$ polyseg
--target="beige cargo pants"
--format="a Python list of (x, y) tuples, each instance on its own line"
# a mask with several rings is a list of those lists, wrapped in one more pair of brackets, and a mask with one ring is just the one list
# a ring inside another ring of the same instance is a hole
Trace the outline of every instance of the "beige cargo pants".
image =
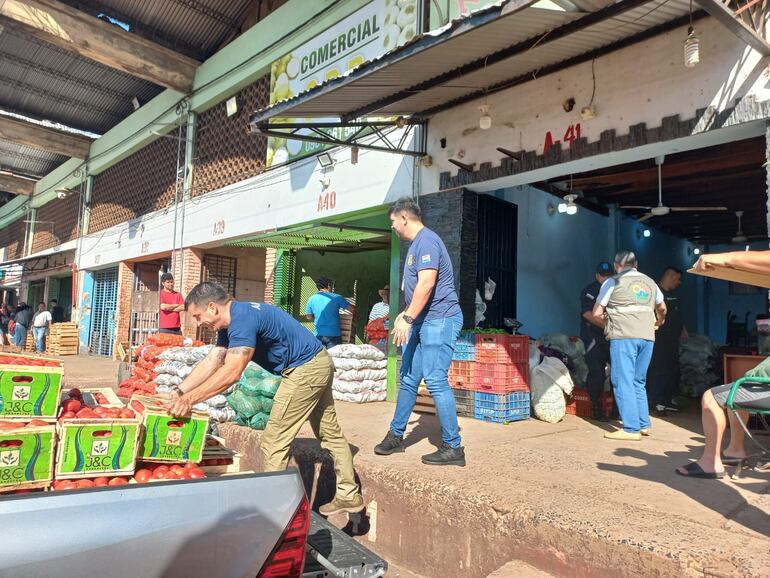
[(269, 420), (262, 436), (261, 447), (265, 463), (265, 471), (281, 471), (287, 469), (291, 446), (304, 422), (309, 420), (312, 428), (322, 447), (332, 454), (337, 483), (336, 497), (345, 500), (353, 499), (360, 491), (354, 477), (352, 453), (338, 423), (332, 392), (334, 365), (325, 348), (308, 362), (298, 367), (285, 370), (282, 374), (283, 378), (275, 397)]

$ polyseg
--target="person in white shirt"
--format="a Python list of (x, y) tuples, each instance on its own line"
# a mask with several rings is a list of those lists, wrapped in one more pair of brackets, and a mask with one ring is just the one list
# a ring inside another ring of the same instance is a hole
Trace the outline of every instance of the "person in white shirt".
[(46, 306), (45, 302), (40, 302), (38, 305), (38, 310), (33, 320), (33, 334), (35, 341), (36, 353), (44, 353), (45, 349), (45, 337), (52, 321), (52, 316), (50, 311), (46, 310)]
[(369, 316), (369, 321), (389, 316), (390, 309), (389, 302), (389, 284), (377, 291), (381, 298), (381, 301), (377, 303), (373, 306)]

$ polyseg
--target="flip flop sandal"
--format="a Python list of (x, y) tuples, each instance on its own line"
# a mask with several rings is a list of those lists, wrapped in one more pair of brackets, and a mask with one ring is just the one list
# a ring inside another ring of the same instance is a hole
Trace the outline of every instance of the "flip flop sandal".
[(705, 472), (697, 462), (692, 462), (682, 467), (688, 473), (684, 473), (677, 469), (675, 470), (677, 474), (686, 477), (706, 479), (722, 479), (726, 472)]

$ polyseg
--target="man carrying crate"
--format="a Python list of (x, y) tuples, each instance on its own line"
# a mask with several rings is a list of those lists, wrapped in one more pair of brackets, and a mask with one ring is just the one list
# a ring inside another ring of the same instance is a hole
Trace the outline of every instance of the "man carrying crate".
[(448, 373), (456, 341), (462, 328), (463, 318), (454, 284), (453, 268), (444, 243), (436, 233), (423, 225), (419, 206), (412, 198), (402, 198), (389, 209), (392, 228), (402, 239), (411, 243), (407, 254), (402, 285), (407, 308), (396, 317), (393, 330), (393, 341), (396, 346), (406, 345), (403, 352), (399, 391), (395, 413), (389, 431), (383, 441), (373, 449), (377, 455), (386, 455), (404, 451), (403, 438), (408, 420), (414, 407), (420, 381), (424, 380), (433, 398), (442, 433), (442, 444), (438, 451), (422, 456), (422, 462), (429, 465), (465, 465), (465, 454), (461, 442), (455, 400), (448, 381)]

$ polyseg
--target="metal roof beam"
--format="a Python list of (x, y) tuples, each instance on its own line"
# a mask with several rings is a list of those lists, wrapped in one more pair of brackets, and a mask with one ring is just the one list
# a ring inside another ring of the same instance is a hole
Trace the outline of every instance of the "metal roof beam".
[[(737, 17), (736, 13), (720, 0), (695, 0), (699, 5), (726, 28), (752, 48), (764, 56), (770, 56), (770, 45), (760, 33), (747, 25)], [(762, 21), (765, 15), (763, 11)]]
[(0, 116), (0, 138), (34, 148), (85, 160), (88, 155), (92, 141), (86, 137), (57, 130), (33, 123)]
[(198, 62), (122, 29), (77, 10), (55, 0), (6, 0), (0, 3), (0, 23), (12, 29), (75, 52), (85, 57), (155, 84), (185, 93), (191, 89)]
[(30, 196), (33, 194), (36, 181), (9, 174), (0, 173), (0, 191), (6, 191), (17, 195)]

